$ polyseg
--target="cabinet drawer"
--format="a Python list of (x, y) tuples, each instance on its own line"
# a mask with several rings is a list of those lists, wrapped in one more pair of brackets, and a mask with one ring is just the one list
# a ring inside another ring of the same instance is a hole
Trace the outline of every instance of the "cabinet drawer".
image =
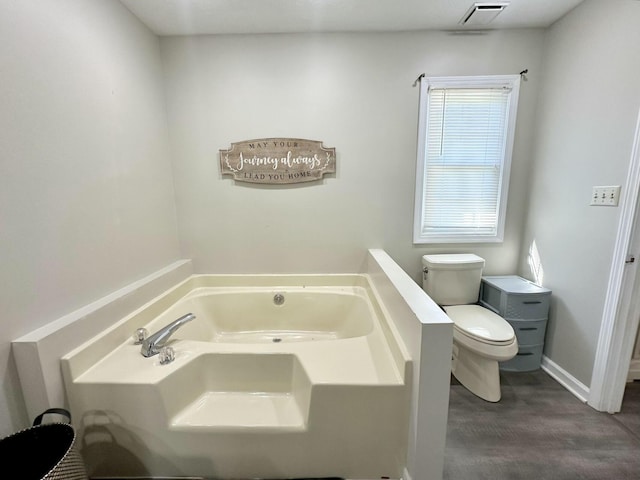
[(505, 319), (546, 319), (548, 315), (549, 305), (549, 295), (507, 295), (506, 304), (504, 315)]
[(516, 335), (519, 346), (523, 346), (543, 344), (546, 329), (547, 319), (542, 320), (528, 321), (508, 320), (509, 323), (513, 328)]
[(547, 319), (551, 294), (551, 290), (536, 285), (520, 277), (512, 275), (483, 277), (479, 300), (480, 304), (492, 310), (504, 318), (517, 320), (522, 319), (536, 320)]
[(539, 369), (541, 364), (541, 358), (543, 349), (543, 345), (532, 345), (534, 346), (521, 347), (514, 358), (505, 362), (499, 362), (499, 369), (505, 371), (520, 372), (531, 371)]

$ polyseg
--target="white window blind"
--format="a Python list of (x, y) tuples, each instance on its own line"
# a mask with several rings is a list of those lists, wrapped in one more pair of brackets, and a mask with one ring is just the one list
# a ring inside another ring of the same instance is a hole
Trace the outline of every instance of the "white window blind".
[(508, 82), (502, 77), (457, 77), (435, 81), (427, 78), (426, 89), (421, 96), (421, 124), (416, 197), (416, 223), (414, 237), (416, 243), (445, 241), (449, 242), (502, 241), (504, 214), (511, 151), (514, 115), (511, 108), (517, 99), (517, 87), (513, 82), (520, 77), (510, 76)]

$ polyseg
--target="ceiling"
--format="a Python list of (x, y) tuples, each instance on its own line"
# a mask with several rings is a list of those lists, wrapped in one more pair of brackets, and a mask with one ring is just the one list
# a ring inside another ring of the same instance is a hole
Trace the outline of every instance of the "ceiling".
[(156, 34), (162, 36), (177, 35), (270, 33), (335, 32), (395, 31), (418, 30), (476, 30), (480, 28), (504, 29), (509, 28), (547, 27), (584, 0), (497, 0), (510, 3), (487, 27), (462, 26), (459, 22), (476, 0), (119, 0)]

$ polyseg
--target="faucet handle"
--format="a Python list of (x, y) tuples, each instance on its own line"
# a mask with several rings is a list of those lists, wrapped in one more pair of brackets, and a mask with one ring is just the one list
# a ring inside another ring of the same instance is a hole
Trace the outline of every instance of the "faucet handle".
[(149, 331), (145, 328), (138, 328), (134, 333), (132, 337), (133, 337), (134, 343), (136, 345), (142, 344), (147, 337), (149, 336)]
[(163, 347), (162, 347), (159, 353), (159, 360), (161, 365), (164, 365), (173, 362), (175, 359), (175, 353), (174, 349), (170, 346), (165, 346)]

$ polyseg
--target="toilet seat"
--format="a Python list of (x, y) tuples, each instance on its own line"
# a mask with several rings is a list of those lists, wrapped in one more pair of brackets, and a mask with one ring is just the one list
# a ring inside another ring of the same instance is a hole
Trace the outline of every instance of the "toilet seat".
[(509, 323), (501, 317), (493, 312), (479, 305), (457, 305), (453, 306), (444, 307), (444, 310), (454, 323), (454, 328), (457, 332), (466, 336), (473, 340), (486, 344), (498, 346), (504, 346), (512, 344), (515, 338), (515, 334), (513, 329)]

